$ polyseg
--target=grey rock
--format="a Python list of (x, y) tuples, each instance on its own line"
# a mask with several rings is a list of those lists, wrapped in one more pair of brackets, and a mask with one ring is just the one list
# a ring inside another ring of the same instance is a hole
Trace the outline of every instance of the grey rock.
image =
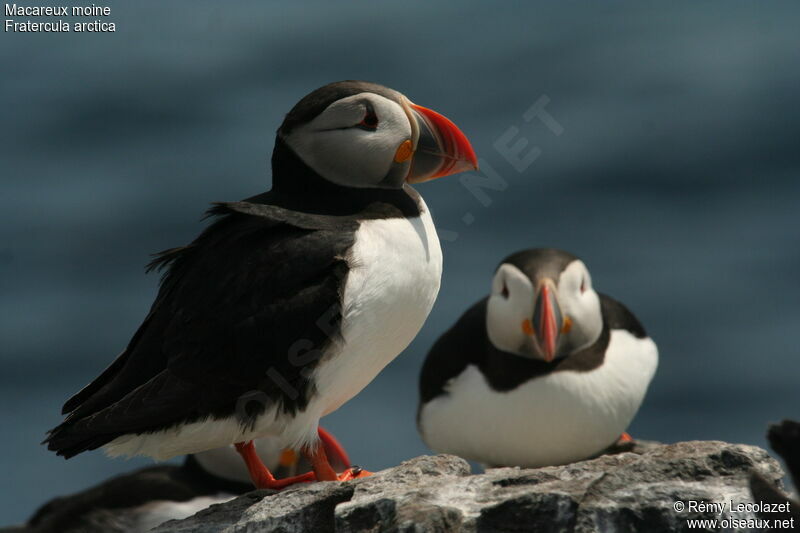
[[(720, 514), (709, 511), (689, 510), (690, 502), (752, 502), (747, 481), (752, 471), (758, 472), (765, 482), (779, 488), (783, 474), (777, 462), (759, 447), (712, 441), (699, 441), (674, 444), (633, 443), (617, 453), (567, 465), (534, 469), (498, 468), (473, 476), (466, 461), (446, 455), (418, 457), (364, 479), (343, 483), (318, 483), (290, 488), (281, 492), (257, 491), (209, 508), (185, 520), (168, 522), (153, 530), (159, 533), (264, 532), (476, 532), (666, 532), (687, 530), (686, 519), (756, 518), (753, 513), (732, 513), (728, 507)], [(677, 513), (672, 506), (677, 501), (685, 502), (686, 510)]]
[(184, 520), (171, 520), (152, 531), (179, 533), (224, 532), (242, 532), (265, 531), (280, 533), (334, 532), (334, 512), (337, 505), (352, 498), (355, 488), (352, 483), (315, 483), (294, 487), (279, 493), (267, 490), (255, 491), (241, 496), (223, 504), (213, 505)]

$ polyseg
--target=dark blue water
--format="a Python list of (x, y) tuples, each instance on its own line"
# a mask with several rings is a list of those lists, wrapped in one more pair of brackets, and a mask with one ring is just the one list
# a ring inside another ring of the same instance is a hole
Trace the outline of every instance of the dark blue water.
[[(533, 246), (558, 246), (580, 255), (592, 269), (595, 286), (630, 305), (659, 344), (662, 364), (631, 432), (636, 436), (656, 440), (719, 439), (763, 445), (766, 423), (784, 417), (800, 418), (800, 282), (800, 41), (798, 4), (726, 2), (651, 4), (527, 3), (496, 5), (459, 2), (447, 7), (416, 3), (322, 2), (278, 5), (256, 1), (231, 3), (177, 1), (112, 4), (116, 34), (0, 35), (0, 180), (0, 428), (4, 497), (0, 503), (0, 524), (23, 520), (42, 501), (147, 462), (110, 460), (95, 452), (66, 462), (38, 446), (45, 430), (58, 422), (61, 402), (97, 374), (123, 348), (153, 299), (158, 277), (142, 272), (149, 253), (188, 242), (203, 227), (199, 219), (209, 201), (241, 199), (269, 187), (268, 158), (281, 117), (303, 94), (329, 81), (352, 78), (381, 82), (454, 119), (506, 187), (474, 195), (455, 177), (420, 186), (444, 237), (445, 273), (439, 300), (419, 338), (359, 396), (323, 422), (345, 443), (355, 460), (375, 471), (427, 451), (415, 433), (416, 376), (428, 346), (468, 305), (486, 293), (495, 264), (510, 251)], [(541, 154), (520, 174), (493, 145), (513, 125)], [(549, 99), (546, 109), (564, 130), (557, 136), (539, 120), (525, 122), (521, 115), (543, 96)]]

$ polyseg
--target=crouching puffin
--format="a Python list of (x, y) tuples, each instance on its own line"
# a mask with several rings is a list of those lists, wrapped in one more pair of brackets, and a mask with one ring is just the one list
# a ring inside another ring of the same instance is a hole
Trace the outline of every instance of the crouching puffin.
[(532, 249), (515, 253), (503, 260), (494, 275), (490, 295), (473, 305), (432, 347), (421, 371), (418, 428), (426, 444), (436, 452), (456, 454), (489, 466), (536, 467), (569, 463), (596, 455), (615, 442), (626, 429), (640, 405), (658, 364), (657, 348), (635, 316), (620, 303), (593, 289), (590, 274), (582, 261), (570, 253), (553, 249)]
[[(77, 493), (56, 498), (41, 506), (25, 524), (12, 530), (16, 533), (89, 533), (94, 532), (111, 533), (120, 532), (133, 533), (149, 531), (167, 520), (182, 519), (192, 515), (212, 504), (225, 502), (252, 489), (248, 471), (231, 445), (188, 456), (181, 465), (160, 465), (143, 468), (111, 478)], [(290, 475), (310, 468), (295, 450), (278, 448), (275, 439), (261, 439), (253, 441), (259, 456), (276, 475)], [(343, 471), (350, 467), (349, 459), (343, 448), (333, 436), (320, 427), (319, 436), (333, 469)]]
[[(331, 467), (317, 436), (318, 419), (337, 409), (364, 388), (417, 334), (438, 296), (443, 256), (427, 205), (410, 185), (477, 168), (477, 158), (465, 135), (448, 118), (414, 103), (398, 92), (374, 83), (346, 81), (325, 85), (299, 100), (278, 129), (272, 159), (273, 189), (242, 201), (216, 204), (209, 212), (214, 221), (190, 244), (162, 252), (149, 267), (166, 269), (154, 304), (122, 354), (93, 381), (64, 404), (65, 420), (47, 434), (48, 448), (67, 458), (102, 447), (111, 456), (144, 455), (159, 459), (198, 452), (235, 443), (257, 487), (278, 489), (299, 481), (349, 479), (359, 474), (351, 470), (338, 475)], [(314, 471), (286, 479), (276, 479), (255, 455), (252, 439), (273, 436), (282, 447), (301, 449)]]

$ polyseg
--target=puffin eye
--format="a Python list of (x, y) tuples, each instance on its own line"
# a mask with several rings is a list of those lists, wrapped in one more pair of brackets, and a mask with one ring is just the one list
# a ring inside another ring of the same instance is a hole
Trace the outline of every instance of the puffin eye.
[(585, 292), (586, 288), (586, 282), (585, 278), (582, 278), (580, 288), (580, 292), (583, 294)]
[(509, 291), (507, 286), (504, 281), (504, 283), (502, 289), (501, 294), (504, 299), (508, 299), (509, 297)]
[(374, 131), (377, 129), (379, 121), (377, 116), (374, 110), (371, 106), (367, 106), (367, 109), (365, 115), (362, 119), (356, 126), (362, 129), (370, 131)]

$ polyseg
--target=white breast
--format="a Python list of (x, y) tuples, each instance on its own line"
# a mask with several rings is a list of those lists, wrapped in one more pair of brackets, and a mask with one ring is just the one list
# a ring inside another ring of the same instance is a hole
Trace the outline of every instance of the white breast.
[(650, 338), (640, 339), (623, 330), (612, 330), (604, 361), (600, 367), (588, 372), (563, 371), (533, 379), (508, 392), (498, 392), (491, 389), (477, 367), (471, 365), (447, 384), (446, 390), (450, 393), (436, 398), (424, 406), (420, 414), (420, 429), (427, 445), (437, 452), (456, 454), (485, 464), (530, 467), (564, 464), (587, 458), (598, 453), (614, 442), (629, 425), (640, 405), (657, 366), (658, 355), (656, 346)]
[(390, 362), (406, 348), (422, 327), (438, 295), (442, 270), (442, 255), (437, 233), (426, 205), (413, 188), (406, 186), (405, 191), (419, 202), (421, 209), (420, 217), (367, 220), (361, 222), (348, 256), (349, 271), (343, 293), (342, 318), (342, 344), (329, 348), (315, 369), (312, 377), (316, 388), (308, 407), (289, 417), (277, 405), (263, 413), (252, 428), (243, 428), (235, 417), (219, 420), (204, 420), (153, 433), (123, 435), (104, 447), (110, 456), (143, 454), (160, 459), (217, 448), (235, 442), (272, 437), (279, 447), (298, 448), (316, 441), (318, 421), (321, 417), (335, 410), (362, 390)]
[(312, 405), (323, 416), (335, 410), (361, 390), (414, 339), (424, 323), (438, 295), (442, 269), (442, 255), (439, 241), (427, 206), (412, 188), (407, 186), (407, 191), (421, 202), (422, 214), (416, 218), (397, 218), (362, 222), (348, 259), (350, 268), (343, 296), (343, 314), (342, 335), (345, 343), (338, 352), (323, 360), (317, 368), (314, 377), (318, 393)]

